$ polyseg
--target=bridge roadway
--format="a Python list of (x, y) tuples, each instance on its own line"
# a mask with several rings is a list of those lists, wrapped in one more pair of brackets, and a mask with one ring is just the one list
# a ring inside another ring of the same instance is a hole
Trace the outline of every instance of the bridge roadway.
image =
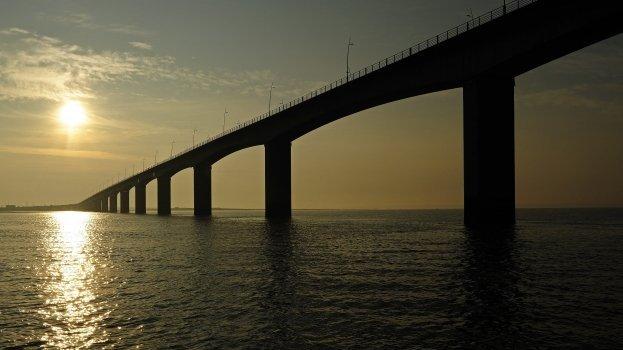
[(398, 100), (448, 89), (463, 88), (464, 108), (464, 192), (465, 222), (466, 226), (511, 225), (515, 222), (514, 116), (514, 78), (527, 71), (597, 42), (621, 33), (623, 26), (623, 0), (518, 0), (492, 11), (328, 85), (200, 144), (92, 195), (77, 205), (80, 210), (117, 212), (117, 193), (121, 195), (120, 212), (129, 213), (129, 190), (135, 188), (135, 214), (146, 213), (145, 185), (156, 178), (157, 184), (158, 215), (169, 215), (171, 211), (171, 176), (191, 166), (194, 170), (194, 215), (211, 215), (211, 166), (220, 159), (239, 150), (259, 145), (265, 145), (265, 206), (267, 218), (291, 217), (291, 142), (311, 131), (336, 120), (363, 110)]

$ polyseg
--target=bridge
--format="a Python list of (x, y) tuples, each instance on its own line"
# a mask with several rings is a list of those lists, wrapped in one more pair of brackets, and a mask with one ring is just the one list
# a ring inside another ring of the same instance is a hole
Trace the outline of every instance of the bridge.
[(117, 212), (117, 197), (120, 193), (120, 213), (129, 213), (129, 190), (135, 188), (135, 214), (146, 214), (146, 185), (153, 180), (157, 180), (157, 211), (159, 215), (171, 215), (171, 177), (179, 171), (192, 167), (194, 171), (194, 214), (200, 216), (211, 215), (211, 168), (214, 163), (236, 151), (264, 144), (265, 154), (265, 212), (267, 218), (287, 218), (291, 216), (291, 143), (303, 135), (333, 121), (366, 109), (402, 99), (449, 89), (463, 88), (464, 110), (464, 217), (466, 226), (512, 225), (515, 221), (514, 98), (514, 77), (577, 50), (621, 33), (623, 26), (623, 0), (516, 0), (364, 68), (200, 143), (98, 192), (75, 205), (79, 210)]

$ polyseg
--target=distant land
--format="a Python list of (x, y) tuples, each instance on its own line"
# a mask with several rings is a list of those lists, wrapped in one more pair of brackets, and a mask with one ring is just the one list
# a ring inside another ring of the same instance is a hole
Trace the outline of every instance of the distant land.
[[(6, 205), (0, 208), (0, 212), (37, 212), (54, 211), (58, 211), (79, 210), (76, 205), (71, 204), (69, 205), (50, 205), (28, 206)], [(243, 208), (224, 208), (216, 207), (212, 210), (261, 210), (263, 209)], [(181, 211), (192, 211), (195, 209), (193, 208), (173, 207), (172, 210)], [(158, 208), (147, 208), (148, 211), (156, 211)]]

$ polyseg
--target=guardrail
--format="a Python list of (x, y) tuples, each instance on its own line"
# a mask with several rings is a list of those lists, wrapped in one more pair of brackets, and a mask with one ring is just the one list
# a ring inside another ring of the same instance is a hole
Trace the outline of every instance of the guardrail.
[[(146, 168), (140, 173), (144, 173), (158, 166), (226, 135), (274, 115), (324, 93), (330, 91), (351, 81), (359, 78), (425, 50), (498, 18), (528, 5), (543, 0), (515, 0), (472, 19), (433, 37), (431, 37), (419, 43), (388, 57), (338, 79), (289, 102), (260, 115), (248, 120), (218, 134), (210, 137), (203, 141), (185, 149), (169, 157)], [(108, 186), (110, 187), (114, 186), (135, 176), (136, 173)]]

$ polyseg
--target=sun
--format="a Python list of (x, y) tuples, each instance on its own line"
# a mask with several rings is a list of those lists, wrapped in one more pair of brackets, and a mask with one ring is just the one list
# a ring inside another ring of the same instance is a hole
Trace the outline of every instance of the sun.
[(59, 113), (59, 119), (62, 124), (71, 129), (73, 129), (85, 123), (87, 119), (85, 111), (79, 101), (71, 100), (64, 103), (64, 105), (60, 108)]

